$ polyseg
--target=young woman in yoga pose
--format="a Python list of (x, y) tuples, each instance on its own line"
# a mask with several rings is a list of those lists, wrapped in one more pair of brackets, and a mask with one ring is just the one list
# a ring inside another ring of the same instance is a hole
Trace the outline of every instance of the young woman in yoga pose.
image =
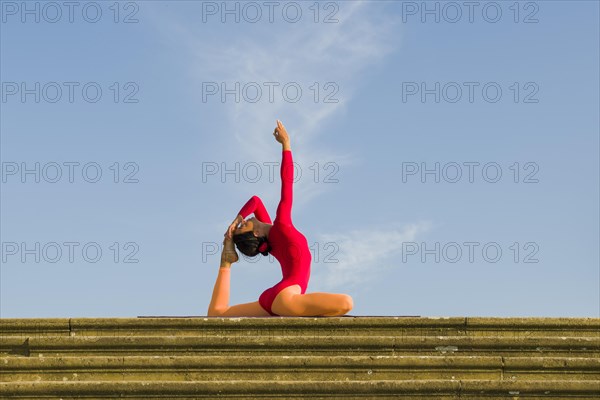
[[(260, 198), (255, 195), (243, 206), (225, 234), (220, 266), (208, 312), (208, 316), (329, 316), (342, 316), (353, 308), (353, 298), (346, 294), (326, 293), (320, 292), (306, 293), (310, 272), (311, 255), (306, 237), (293, 226), (291, 215), (294, 171), (289, 136), (283, 124), (277, 119), (277, 126), (273, 133), (277, 142), (282, 144), (281, 185), (281, 197), (277, 210), (276, 217), (273, 223)], [(229, 306), (230, 276), (231, 264), (240, 260), (235, 250), (234, 243), (243, 254), (254, 257), (260, 253), (265, 257), (270, 253), (280, 262), (283, 276), (282, 280), (261, 294), (258, 301)], [(253, 218), (244, 220), (251, 213), (255, 213)]]

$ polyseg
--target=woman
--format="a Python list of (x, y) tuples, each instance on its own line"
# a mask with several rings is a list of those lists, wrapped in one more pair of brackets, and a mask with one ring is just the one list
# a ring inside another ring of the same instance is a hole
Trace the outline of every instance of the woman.
[[(277, 126), (273, 133), (277, 142), (282, 143), (282, 154), (281, 177), (282, 181), (281, 198), (277, 209), (276, 220), (272, 223), (268, 213), (259, 197), (253, 196), (242, 208), (225, 233), (219, 271), (207, 316), (213, 316), (341, 316), (353, 309), (353, 301), (350, 295), (320, 292), (306, 293), (310, 272), (310, 264), (312, 259), (306, 238), (294, 226), (291, 219), (291, 214), (293, 191), (293, 164), (289, 136), (283, 124), (277, 119)], [(239, 260), (233, 243), (243, 254), (251, 256), (272, 254), (281, 264), (283, 277), (281, 281), (261, 294), (258, 301), (229, 306), (230, 275), (231, 265)], [(251, 213), (255, 213), (253, 218), (244, 220)]]

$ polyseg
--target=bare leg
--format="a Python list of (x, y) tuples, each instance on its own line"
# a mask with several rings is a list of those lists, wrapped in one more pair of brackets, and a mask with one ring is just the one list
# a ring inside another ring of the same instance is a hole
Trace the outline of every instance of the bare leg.
[(231, 264), (236, 262), (240, 259), (237, 254), (232, 239), (225, 238), (223, 243), (224, 245), (218, 275), (213, 290), (211, 301), (208, 309), (207, 316), (229, 317), (234, 316), (257, 316), (261, 317), (270, 315), (257, 301), (229, 306), (230, 292), (230, 286)]
[(300, 315), (298, 316), (339, 316), (344, 315), (353, 308), (353, 302), (351, 296), (344, 294), (340, 294), (317, 292), (302, 295), (302, 294), (293, 296), (292, 300), (299, 307)]
[(353, 308), (353, 302), (351, 296), (344, 294), (339, 294), (318, 292), (303, 294), (299, 294), (299, 285), (295, 285), (285, 289), (278, 294), (273, 303), (272, 310), (277, 314), (283, 316), (340, 316), (345, 314)]
[(213, 290), (212, 298), (208, 309), (207, 316), (214, 316), (219, 315), (226, 311), (229, 307), (230, 289), (230, 280), (231, 268), (222, 264), (220, 268), (218, 274)]

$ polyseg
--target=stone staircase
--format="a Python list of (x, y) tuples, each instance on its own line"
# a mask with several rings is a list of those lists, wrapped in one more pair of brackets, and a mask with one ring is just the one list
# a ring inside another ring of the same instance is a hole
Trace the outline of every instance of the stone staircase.
[(138, 399), (256, 399), (480, 399), (600, 399), (600, 318), (370, 317), (356, 316), (304, 318), (277, 317), (259, 318), (199, 317), (0, 319), (0, 399), (98, 399), (115, 398)]

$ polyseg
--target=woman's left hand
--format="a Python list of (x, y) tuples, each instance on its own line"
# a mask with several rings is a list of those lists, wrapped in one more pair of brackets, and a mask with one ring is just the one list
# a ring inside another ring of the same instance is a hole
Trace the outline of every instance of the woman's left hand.
[(244, 221), (243, 217), (239, 214), (230, 225), (227, 230), (224, 236), (230, 239), (232, 239), (233, 231), (237, 229), (238, 225)]

